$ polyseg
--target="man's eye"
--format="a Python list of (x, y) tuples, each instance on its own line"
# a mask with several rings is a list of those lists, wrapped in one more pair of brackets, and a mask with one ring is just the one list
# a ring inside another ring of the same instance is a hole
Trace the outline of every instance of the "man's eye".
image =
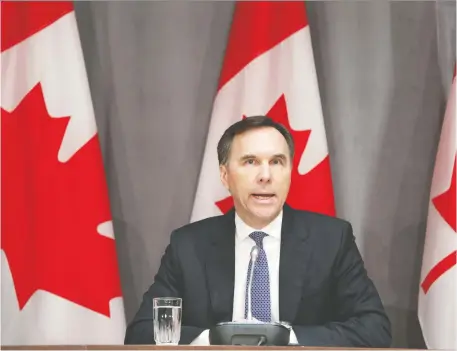
[(249, 159), (245, 161), (246, 164), (250, 164), (251, 165), (255, 163), (255, 160), (251, 159)]
[(279, 165), (283, 164), (283, 161), (280, 159), (275, 159), (271, 162), (275, 165)]

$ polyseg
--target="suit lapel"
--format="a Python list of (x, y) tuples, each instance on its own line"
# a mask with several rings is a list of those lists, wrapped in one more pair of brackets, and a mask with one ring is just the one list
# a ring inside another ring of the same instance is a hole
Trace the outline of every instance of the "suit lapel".
[(210, 245), (205, 265), (213, 320), (213, 324), (223, 321), (229, 321), (232, 319), (233, 307), (234, 282), (235, 276), (235, 234), (234, 209), (222, 217), (218, 225), (214, 227), (210, 240)]
[(279, 298), (280, 320), (290, 322), (294, 321), (299, 302), (300, 302), (304, 280), (308, 268), (311, 255), (310, 247), (305, 243), (309, 236), (306, 228), (296, 221), (293, 209), (285, 204), (281, 234), (281, 246), (279, 276)]

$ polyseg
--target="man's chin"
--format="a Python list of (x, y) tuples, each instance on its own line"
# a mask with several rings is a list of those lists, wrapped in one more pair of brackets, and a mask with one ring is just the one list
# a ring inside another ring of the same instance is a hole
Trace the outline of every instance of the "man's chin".
[(276, 218), (279, 213), (281, 209), (276, 206), (269, 208), (257, 208), (252, 211), (253, 214), (256, 219), (260, 222), (268, 224), (270, 222)]

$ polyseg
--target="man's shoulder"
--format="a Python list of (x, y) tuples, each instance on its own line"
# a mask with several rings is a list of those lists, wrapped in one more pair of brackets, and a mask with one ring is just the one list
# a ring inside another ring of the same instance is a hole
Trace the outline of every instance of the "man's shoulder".
[(319, 213), (309, 211), (292, 209), (293, 216), (296, 227), (301, 228), (299, 227), (306, 228), (312, 233), (319, 233), (320, 236), (325, 235), (336, 236), (340, 236), (342, 232), (348, 230), (352, 231), (352, 227), (350, 222), (344, 219)]
[(220, 227), (223, 223), (226, 218), (224, 215), (210, 217), (186, 224), (173, 230), (172, 235), (173, 240), (194, 240), (202, 238), (203, 239), (208, 237), (214, 229)]
[(335, 256), (344, 243), (348, 243), (355, 239), (353, 235), (352, 226), (349, 221), (344, 219), (309, 211), (293, 210), (293, 226), (295, 235), (304, 236), (308, 238), (307, 245), (313, 245), (314, 249), (319, 252), (319, 255), (327, 256), (330, 252)]
[(294, 216), (302, 220), (306, 220), (309, 223), (320, 225), (331, 226), (346, 226), (350, 225), (349, 221), (345, 220), (345, 219), (314, 212), (303, 210), (299, 210), (293, 209)]

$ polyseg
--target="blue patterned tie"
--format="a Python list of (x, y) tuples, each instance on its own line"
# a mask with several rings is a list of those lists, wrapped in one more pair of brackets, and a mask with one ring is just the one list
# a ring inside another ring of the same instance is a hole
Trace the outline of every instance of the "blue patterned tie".
[[(251, 305), (252, 317), (253, 317), (260, 321), (267, 322), (271, 322), (270, 284), (268, 263), (266, 254), (263, 248), (263, 239), (268, 235), (263, 232), (254, 232), (249, 235), (255, 242), (259, 249), (258, 257), (255, 263), (252, 281), (251, 296)], [(251, 271), (252, 262), (250, 261), (248, 269), (246, 284), (245, 305), (245, 318), (247, 318), (248, 310), (248, 297), (249, 279)]]

